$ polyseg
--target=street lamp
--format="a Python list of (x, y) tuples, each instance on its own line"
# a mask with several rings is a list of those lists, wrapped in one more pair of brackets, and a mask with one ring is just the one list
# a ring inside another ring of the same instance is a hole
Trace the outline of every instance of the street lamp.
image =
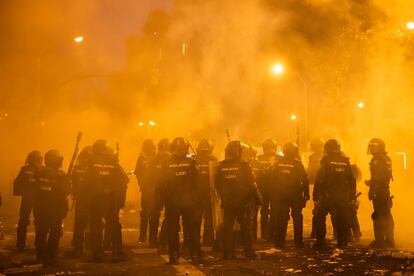
[(365, 108), (365, 103), (363, 102), (359, 102), (357, 106), (358, 106), (359, 109), (361, 109)]
[[(299, 80), (303, 87), (305, 105), (304, 103), (304, 125), (305, 141), (307, 138), (308, 134), (309, 122), (308, 124), (309, 118), (309, 97), (308, 88), (307, 84), (305, 80), (301, 75), (296, 72), (293, 72), (293, 75)], [(285, 70), (285, 66), (281, 63), (276, 63), (271, 66), (271, 73), (276, 76), (280, 76), (284, 74)]]
[(82, 43), (84, 41), (84, 37), (82, 36), (78, 36), (73, 39), (74, 41), (74, 42), (78, 43)]
[(290, 119), (294, 124), (295, 122), (296, 130), (296, 143), (299, 148), (300, 136), (300, 129), (298, 120), (298, 116), (296, 114), (292, 114), (290, 117)]
[(146, 126), (146, 128), (147, 136), (150, 137), (151, 131), (151, 127), (155, 127), (156, 126), (156, 122), (152, 120), (150, 121), (146, 122), (148, 123), (142, 121), (138, 122), (138, 126), (142, 127)]
[(408, 30), (414, 30), (414, 21), (410, 21), (406, 23), (406, 26)]
[[(38, 92), (41, 88), (42, 83), (41, 85), (42, 78), (41, 80), (43, 62), (43, 58), (47, 53), (55, 48), (60, 45), (56, 45), (44, 44), (43, 46), (37, 54), (36, 60), (35, 73), (35, 80), (34, 90)], [(79, 44), (83, 42), (84, 41), (84, 37), (80, 35), (73, 38), (74, 39), (69, 41), (73, 42), (72, 41), (77, 44)], [(41, 102), (40, 113), (41, 114), (43, 113), (44, 107), (48, 98), (44, 97), (46, 98)]]
[(272, 74), (278, 76), (282, 75), (284, 73), (285, 69), (283, 65), (284, 64), (279, 63), (275, 63), (277, 64), (272, 65), (271, 70)]

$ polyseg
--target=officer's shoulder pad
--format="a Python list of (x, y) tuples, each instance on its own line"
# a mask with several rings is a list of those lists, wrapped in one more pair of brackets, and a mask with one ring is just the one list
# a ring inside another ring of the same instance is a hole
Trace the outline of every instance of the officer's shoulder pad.
[(240, 160), (241, 165), (246, 166), (247, 166), (251, 167), (251, 163), (247, 161), (243, 160)]
[(209, 159), (211, 160), (209, 161), (218, 161), (217, 157), (213, 156), (214, 155), (210, 155)]
[(227, 160), (225, 159), (219, 162), (219, 167), (221, 165), (225, 165), (229, 163), (231, 163), (235, 160)]

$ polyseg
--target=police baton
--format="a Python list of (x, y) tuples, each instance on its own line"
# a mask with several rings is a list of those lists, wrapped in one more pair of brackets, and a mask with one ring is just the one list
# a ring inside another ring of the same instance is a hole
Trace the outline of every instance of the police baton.
[[(70, 163), (68, 168), (67, 175), (70, 181), (71, 181), (71, 178), (74, 166), (77, 156), (79, 149), (79, 145), (82, 138), (82, 132), (78, 132), (78, 134), (76, 140), (75, 147)], [(75, 204), (76, 200), (72, 196), (72, 204), (70, 210), (73, 211)]]

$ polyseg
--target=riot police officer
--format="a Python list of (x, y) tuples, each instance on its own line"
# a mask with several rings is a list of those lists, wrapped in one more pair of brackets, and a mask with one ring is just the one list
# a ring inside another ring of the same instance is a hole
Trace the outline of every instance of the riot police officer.
[(288, 222), (289, 220), (289, 213), (291, 214), (293, 221), (295, 246), (299, 248), (303, 247), (303, 218), (302, 211), (310, 197), (309, 194), (309, 183), (305, 169), (300, 159), (298, 147), (295, 143), (286, 143), (283, 148), (284, 157), (280, 157), (272, 172), (272, 204), (277, 205), (276, 219), (275, 223), (276, 229), (276, 246), (280, 248), (284, 246)]
[(173, 140), (171, 144), (171, 150), (172, 156), (167, 162), (164, 174), (164, 184), (163, 191), (165, 202), (165, 208), (167, 224), (169, 259), (170, 264), (178, 264), (178, 260), (180, 256), (179, 243), (180, 216), (186, 224), (189, 238), (190, 256), (194, 264), (201, 262), (201, 254), (199, 225), (201, 218), (201, 203), (198, 197), (196, 182), (196, 164), (194, 159), (187, 157), (189, 145), (183, 138), (179, 137)]
[(271, 181), (270, 172), (272, 167), (275, 163), (276, 160), (277, 142), (271, 139), (268, 139), (263, 142), (262, 146), (263, 150), (263, 154), (258, 156), (258, 162), (257, 160), (258, 168), (256, 178), (259, 191), (262, 195), (263, 201), (260, 212), (261, 216), (261, 235), (262, 239), (267, 239), (271, 238), (272, 234), (270, 233), (270, 229), (273, 229), (273, 225), (274, 219), (271, 215), (270, 208), (271, 208), (270, 201), (270, 190)]
[[(150, 243), (153, 241), (157, 242), (157, 239), (159, 223), (160, 214), (164, 207), (165, 203), (163, 192), (163, 180), (162, 175), (167, 163), (171, 156), (170, 151), (170, 143), (167, 138), (163, 138), (158, 142), (157, 147), (157, 153), (151, 166), (153, 173), (151, 173), (152, 178), (151, 182), (152, 182), (155, 188), (155, 197), (154, 199), (155, 203), (152, 216), (153, 218), (152, 222), (150, 221), (150, 225), (153, 222), (154, 224), (152, 227), (150, 226)], [(168, 245), (168, 238), (166, 218), (165, 217), (162, 223), (161, 228), (158, 239), (158, 249), (159, 253), (165, 253)]]
[(18, 175), (14, 181), (14, 195), (21, 196), (19, 219), (17, 229), (17, 241), (16, 245), (18, 250), (24, 250), (26, 243), (26, 238), (27, 228), (30, 223), (30, 215), (33, 209), (36, 191), (36, 180), (35, 176), (38, 170), (42, 167), (42, 163), (43, 159), (42, 154), (38, 151), (32, 151), (27, 156), (25, 164), (21, 169)]
[(45, 155), (45, 166), (38, 170), (36, 174), (37, 188), (35, 197), (34, 212), (36, 223), (35, 227), (36, 231), (36, 247), (37, 259), (45, 265), (53, 265), (57, 264), (59, 241), (62, 234), (62, 223), (68, 212), (68, 207), (67, 196), (70, 192), (70, 185), (65, 172), (61, 170), (63, 158), (57, 150), (50, 150)]
[(210, 182), (212, 175), (210, 175), (211, 171), (211, 166), (214, 167), (217, 160), (212, 154), (214, 148), (212, 142), (206, 139), (200, 141), (197, 147), (197, 155), (193, 157), (196, 161), (197, 175), (197, 187), (202, 206), (202, 213), (204, 224), (203, 240), (203, 244), (207, 246), (212, 246), (214, 241), (214, 233), (213, 222), (211, 190)]
[(372, 216), (374, 227), (375, 240), (371, 244), (372, 247), (394, 247), (394, 220), (391, 212), (392, 204), (392, 198), (390, 194), (390, 182), (393, 178), (392, 173), (392, 162), (385, 149), (385, 145), (384, 141), (378, 138), (374, 138), (369, 142), (368, 149), (369, 154), (373, 155), (370, 165), (371, 179), (366, 182), (370, 186), (369, 193), (369, 199), (372, 201), (374, 210)]
[(85, 240), (85, 231), (86, 231), (89, 219), (89, 209), (90, 199), (87, 192), (88, 188), (88, 184), (86, 181), (85, 176), (87, 168), (92, 152), (92, 147), (88, 146), (83, 149), (80, 153), (77, 159), (77, 162), (73, 170), (72, 177), (72, 196), (74, 201), (75, 207), (74, 223), (73, 236), (74, 256), (81, 256), (83, 252)]
[(234, 242), (233, 241), (233, 228), (236, 218), (240, 224), (244, 248), (246, 258), (258, 258), (253, 248), (251, 231), (252, 227), (251, 222), (248, 217), (249, 213), (249, 207), (253, 199), (259, 206), (261, 202), (261, 197), (256, 185), (254, 177), (251, 169), (249, 163), (242, 160), (242, 147), (240, 141), (230, 141), (226, 147), (225, 152), (225, 160), (220, 162), (217, 169), (217, 175), (216, 188), (218, 193), (221, 198), (223, 210), (223, 237), (224, 259), (230, 259), (234, 258), (233, 251)]
[(321, 167), (318, 172), (313, 194), (313, 199), (316, 206), (316, 233), (317, 241), (314, 246), (317, 250), (325, 246), (326, 226), (326, 217), (328, 213), (335, 213), (337, 233), (337, 244), (340, 249), (347, 245), (349, 229), (348, 214), (349, 203), (355, 199), (356, 195), (356, 183), (349, 160), (341, 151), (340, 146), (337, 140), (331, 139), (326, 142), (324, 146), (325, 155), (321, 161)]
[[(154, 143), (152, 139), (148, 139), (143, 142), (141, 151), (136, 164), (135, 173), (141, 193), (141, 201), (140, 224), (140, 230), (139, 243), (145, 243), (147, 239), (147, 232), (148, 226), (154, 226), (152, 214), (152, 210), (154, 209), (155, 192), (155, 188), (151, 181), (151, 177), (153, 172), (150, 168), (150, 165), (153, 161), (155, 157), (156, 153), (156, 148)], [(154, 237), (152, 237), (151, 246), (155, 245)], [(155, 230), (150, 230), (152, 232)]]
[(89, 187), (88, 192), (90, 199), (90, 203), (89, 207), (90, 213), (90, 229), (92, 252), (92, 261), (101, 261), (103, 253), (102, 247), (103, 237), (103, 220), (105, 217), (105, 222), (111, 238), (112, 244), (112, 256), (114, 260), (123, 259), (125, 256), (122, 250), (122, 238), (121, 225), (119, 221), (119, 210), (124, 207), (128, 179), (122, 168), (119, 164), (118, 159), (107, 145), (105, 140), (98, 140), (93, 144), (91, 157), (87, 168), (85, 177)]

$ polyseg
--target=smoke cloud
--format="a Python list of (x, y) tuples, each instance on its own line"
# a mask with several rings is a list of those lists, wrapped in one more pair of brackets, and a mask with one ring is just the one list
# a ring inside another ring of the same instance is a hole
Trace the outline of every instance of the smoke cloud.
[[(405, 23), (414, 18), (414, 4), (409, 1), (366, 0), (362, 1), (307, 0), (195, 1), (184, 0), (168, 1), (90, 1), (65, 2), (41, 1), (37, 5), (25, 0), (14, 5), (2, 3), (2, 36), (7, 43), (2, 45), (1, 102), (2, 153), (11, 160), (3, 161), (3, 183), (9, 183), (28, 151), (37, 148), (44, 151), (52, 147), (59, 148), (68, 158), (77, 130), (85, 131), (84, 146), (103, 136), (112, 144), (119, 139), (122, 149), (121, 160), (125, 167), (132, 168), (142, 139), (148, 136), (158, 139), (163, 137), (186, 136), (192, 143), (206, 137), (215, 140), (218, 154), (226, 141), (225, 130), (229, 129), (232, 137), (257, 146), (266, 138), (271, 137), (282, 143), (296, 140), (296, 123), (300, 129), (302, 148), (306, 152), (306, 142), (313, 137), (338, 138), (352, 162), (361, 167), (365, 179), (369, 178), (365, 145), (373, 136), (383, 138), (394, 161), (395, 181), (392, 188), (395, 199), (396, 230), (400, 241), (410, 241), (411, 226), (407, 222), (413, 208), (408, 195), (414, 191), (409, 182), (413, 175), (411, 166), (414, 132), (408, 125), (414, 118), (412, 107), (414, 102), (413, 83), (414, 32), (407, 30)], [(367, 199), (367, 187), (360, 183), (362, 193), (361, 216), (363, 226), (370, 231), (370, 204)], [(83, 31), (93, 33), (92, 37), (85, 36), (85, 45), (63, 46), (63, 37), (70, 37)], [(285, 70), (282, 76), (272, 76), (270, 68), (277, 62), (283, 63)], [(405, 171), (402, 152), (409, 157)], [(297, 123), (291, 121), (290, 114), (298, 115)], [(358, 108), (358, 102), (364, 102), (364, 108)], [(30, 29), (25, 21), (35, 23)], [(152, 11), (143, 15), (141, 10)], [(155, 126), (147, 125), (154, 120)], [(44, 48), (45, 40), (49, 46)]]

